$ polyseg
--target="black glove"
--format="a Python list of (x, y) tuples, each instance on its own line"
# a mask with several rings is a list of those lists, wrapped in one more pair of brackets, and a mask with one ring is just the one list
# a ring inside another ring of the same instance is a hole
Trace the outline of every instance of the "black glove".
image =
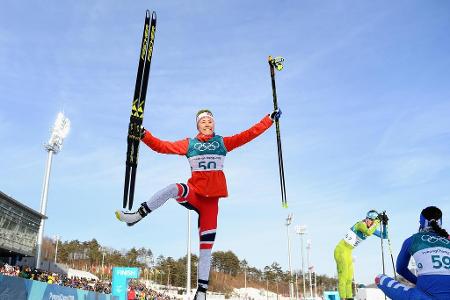
[(387, 225), (388, 223), (389, 218), (388, 217), (385, 212), (384, 212), (380, 214), (379, 217), (379, 218), (383, 225)]
[(146, 130), (141, 124), (140, 126), (140, 139), (142, 139), (144, 137)]
[(143, 138), (146, 130), (145, 129), (142, 125), (139, 125), (135, 123), (130, 123), (129, 126), (129, 133), (128, 138), (132, 140), (139, 140)]
[(270, 113), (269, 116), (272, 121), (278, 121), (282, 113), (282, 112), (278, 107), (277, 109)]

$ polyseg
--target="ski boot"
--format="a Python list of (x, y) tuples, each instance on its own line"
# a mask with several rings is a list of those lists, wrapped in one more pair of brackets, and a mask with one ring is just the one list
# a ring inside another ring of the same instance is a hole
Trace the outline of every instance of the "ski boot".
[(116, 218), (120, 221), (127, 223), (128, 226), (132, 226), (137, 223), (150, 213), (151, 211), (148, 207), (145, 201), (144, 203), (142, 203), (138, 210), (135, 212), (131, 212), (117, 211), (115, 212)]

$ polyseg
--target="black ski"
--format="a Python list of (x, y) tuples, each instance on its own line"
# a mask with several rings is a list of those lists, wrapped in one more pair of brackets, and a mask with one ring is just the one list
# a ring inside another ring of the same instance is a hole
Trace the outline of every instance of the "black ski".
[(139, 147), (142, 123), (143, 123), (144, 111), (151, 61), (153, 50), (154, 41), (156, 26), (156, 14), (154, 11), (150, 16), (150, 11), (147, 9), (145, 20), (141, 46), (134, 96), (133, 100), (127, 139), (127, 152), (125, 178), (123, 204), (123, 208), (131, 209), (133, 204), (136, 174), (137, 168)]

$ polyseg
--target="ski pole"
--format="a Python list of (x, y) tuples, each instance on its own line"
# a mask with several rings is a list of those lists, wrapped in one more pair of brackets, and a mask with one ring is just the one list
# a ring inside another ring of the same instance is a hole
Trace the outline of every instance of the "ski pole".
[[(384, 227), (382, 223), (381, 230), (381, 251), (382, 261), (382, 265), (383, 275), (385, 275), (385, 267), (384, 250), (383, 242), (384, 232)], [(385, 300), (387, 299), (386, 295), (384, 295), (385, 299)], [(383, 211), (382, 216), (384, 213)]]
[(388, 225), (386, 222), (386, 230), (388, 233), (387, 239), (388, 241), (388, 246), (391, 258), (392, 266), (393, 267), (394, 279), (397, 280), (396, 274), (396, 270), (394, 261), (392, 248), (391, 243), (391, 241), (389, 235), (389, 231), (387, 229), (387, 225)]
[[(286, 196), (285, 178), (284, 173), (284, 168), (282, 152), (281, 138), (279, 120), (275, 120), (277, 143), (279, 170), (280, 184), (282, 203), (282, 207), (287, 208), (288, 206)], [(278, 109), (278, 108), (275, 79), (275, 68), (280, 72), (283, 68), (284, 58), (280, 57), (275, 57), (269, 56), (268, 59), (270, 70), (272, 89), (273, 98), (274, 110)]]
[[(383, 273), (385, 276), (385, 267), (384, 250), (383, 240), (384, 234), (384, 227), (383, 222), (382, 220), (381, 233), (381, 249), (382, 263), (382, 267)], [(380, 214), (382, 215), (385, 213), (383, 212)]]

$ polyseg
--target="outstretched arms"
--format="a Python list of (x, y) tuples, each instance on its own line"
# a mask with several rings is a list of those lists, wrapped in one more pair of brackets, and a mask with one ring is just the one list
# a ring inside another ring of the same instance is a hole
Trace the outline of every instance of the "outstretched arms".
[(159, 153), (166, 154), (171, 154), (186, 155), (188, 149), (189, 143), (188, 139), (185, 139), (173, 142), (161, 140), (155, 137), (147, 130), (143, 129), (141, 137), (142, 142), (143, 142), (153, 150)]
[(268, 114), (259, 122), (254, 125), (250, 128), (242, 132), (232, 136), (228, 137), (224, 137), (224, 144), (228, 152), (249, 142), (260, 135), (270, 127), (274, 123)]

